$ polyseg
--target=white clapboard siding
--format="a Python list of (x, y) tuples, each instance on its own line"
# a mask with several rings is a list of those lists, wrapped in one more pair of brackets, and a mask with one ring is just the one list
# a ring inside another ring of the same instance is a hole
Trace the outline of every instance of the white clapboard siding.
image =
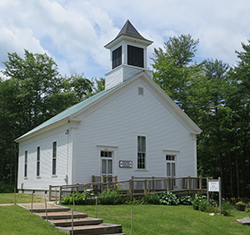
[[(96, 107), (89, 111), (88, 115), (84, 113), (78, 117), (82, 121), (77, 131), (77, 141), (75, 144), (75, 151), (76, 164), (74, 168), (75, 173), (75, 177), (74, 181), (84, 183), (91, 181), (91, 175), (101, 175), (101, 168), (100, 149), (105, 150), (105, 146), (114, 151), (113, 166), (113, 174), (118, 176), (118, 180), (124, 180), (134, 176), (166, 176), (166, 160), (164, 155), (164, 151), (169, 150), (173, 150), (177, 151), (177, 176), (196, 176), (196, 160), (195, 145), (196, 141), (193, 135), (187, 129), (171, 112), (169, 108), (148, 85), (148, 84), (141, 79), (130, 84), (124, 91), (114, 95), (113, 99), (110, 98), (97, 108)], [(147, 143), (146, 158), (146, 170), (137, 170), (137, 135), (145, 135)], [(119, 168), (119, 160), (128, 160), (133, 161), (133, 169)], [(144, 95), (138, 95), (138, 87), (144, 87)]]
[[(23, 143), (20, 143), (19, 149), (18, 180), (18, 188), (31, 189), (35, 190), (37, 189), (48, 190), (48, 185), (66, 184), (65, 179), (68, 174), (68, 179), (71, 183), (72, 178), (71, 176), (72, 172), (71, 170), (72, 166), (71, 135), (72, 135), (71, 131), (67, 134), (65, 134), (67, 127), (63, 127), (58, 130), (43, 134)], [(52, 175), (52, 146), (54, 141), (58, 142), (57, 143), (57, 148), (56, 171), (56, 175)], [(37, 166), (37, 147), (40, 146), (40, 175), (38, 178), (36, 174)], [(24, 157), (26, 149), (28, 151), (28, 155), (27, 178), (24, 177)]]
[[(140, 177), (161, 177), (166, 176), (166, 154), (174, 154), (177, 156), (176, 161), (176, 176), (197, 176), (196, 147), (196, 135), (201, 130), (186, 116), (182, 112), (155, 84), (146, 73), (142, 72), (126, 82), (101, 96), (83, 109), (55, 124), (51, 124), (51, 128), (45, 128), (24, 137), (19, 146), (19, 160), (18, 189), (33, 190), (48, 190), (49, 185), (63, 185), (67, 184), (66, 179), (68, 176), (68, 184), (79, 183), (89, 183), (92, 179), (92, 175), (101, 175), (101, 163), (100, 150), (108, 150), (113, 152), (113, 175), (117, 175), (119, 180), (128, 180), (131, 176)], [(146, 170), (137, 170), (137, 136), (146, 136)], [(57, 171), (56, 176), (52, 176), (52, 146), (54, 141), (57, 141)], [(41, 169), (40, 177), (36, 177), (36, 169), (37, 147), (40, 146)], [(133, 162), (133, 168), (119, 168), (119, 160), (127, 160)], [(26, 178), (24, 176), (24, 156), (26, 149), (28, 152), (28, 174)], [(139, 96), (138, 91), (138, 87), (143, 88), (144, 94)]]

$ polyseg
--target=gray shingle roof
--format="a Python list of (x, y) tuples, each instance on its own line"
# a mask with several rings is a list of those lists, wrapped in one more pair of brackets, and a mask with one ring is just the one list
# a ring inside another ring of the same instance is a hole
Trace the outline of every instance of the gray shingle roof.
[(141, 40), (146, 41), (149, 45), (154, 41), (151, 41), (147, 39), (144, 38), (135, 28), (129, 20), (127, 20), (125, 24), (118, 34), (115, 39), (114, 39), (106, 45), (105, 46), (107, 49), (108, 47), (108, 45), (112, 44), (115, 40), (122, 36), (127, 36), (137, 38)]
[(131, 23), (128, 19), (127, 21), (119, 33), (116, 38), (120, 37), (121, 35), (125, 35), (130, 36), (144, 40), (148, 40), (146, 39), (140, 35), (140, 34)]

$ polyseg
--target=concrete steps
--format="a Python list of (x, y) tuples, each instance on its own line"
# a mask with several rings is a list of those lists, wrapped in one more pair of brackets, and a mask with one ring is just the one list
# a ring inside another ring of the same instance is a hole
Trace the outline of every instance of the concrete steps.
[[(82, 213), (74, 212), (70, 211), (70, 208), (66, 207), (58, 206), (50, 204), (47, 208), (47, 216), (44, 206), (40, 205), (36, 205), (32, 210), (26, 205), (20, 205), (33, 213), (39, 216), (43, 219), (48, 221), (60, 230), (65, 232), (68, 234), (76, 234), (80, 235), (83, 234), (96, 235), (100, 234), (105, 235), (127, 235), (124, 233), (122, 233), (122, 225), (103, 223), (103, 219), (94, 218), (90, 218), (86, 213)], [(72, 228), (72, 222), (73, 224), (73, 231)], [(73, 221), (71, 220), (73, 216)]]

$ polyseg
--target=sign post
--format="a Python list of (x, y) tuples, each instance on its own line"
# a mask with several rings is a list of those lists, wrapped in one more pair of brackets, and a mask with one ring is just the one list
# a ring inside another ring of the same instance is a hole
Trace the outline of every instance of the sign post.
[(219, 176), (218, 179), (208, 179), (207, 177), (207, 204), (209, 204), (209, 192), (218, 192), (219, 194), (219, 201), (220, 215), (222, 212), (221, 191), (221, 179)]

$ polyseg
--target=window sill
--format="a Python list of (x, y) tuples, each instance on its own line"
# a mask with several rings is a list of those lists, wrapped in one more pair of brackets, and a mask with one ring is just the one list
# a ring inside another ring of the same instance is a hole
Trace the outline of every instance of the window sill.
[(28, 180), (28, 177), (24, 177), (24, 180)]
[(59, 176), (55, 175), (52, 175), (52, 178), (57, 178)]
[(37, 176), (36, 179), (41, 179), (41, 177), (39, 176)]
[(148, 170), (146, 169), (137, 169), (134, 171), (141, 172), (148, 172)]

